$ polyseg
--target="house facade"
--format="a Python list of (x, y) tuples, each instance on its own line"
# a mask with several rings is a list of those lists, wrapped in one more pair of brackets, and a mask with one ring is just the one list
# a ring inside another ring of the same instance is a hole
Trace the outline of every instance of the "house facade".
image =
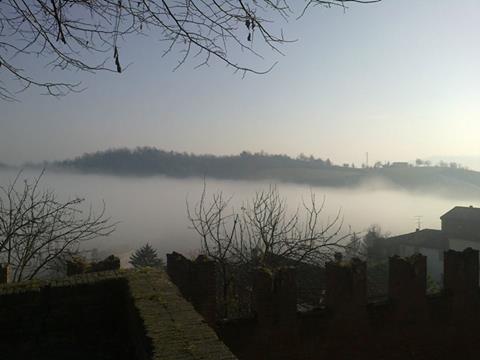
[(480, 208), (471, 207), (455, 207), (443, 215), (441, 217), (441, 231), (448, 237), (449, 243), (449, 249), (458, 250), (462, 250), (468, 247), (475, 249), (480, 249)]
[(451, 250), (462, 251), (469, 247), (480, 251), (480, 209), (472, 206), (466, 207), (460, 206), (456, 206), (441, 216), (441, 229), (418, 229), (414, 232), (391, 237), (382, 241), (376, 245), (375, 253), (385, 256), (399, 255), (404, 257), (419, 253), (427, 256), (427, 272), (436, 282), (441, 282), (443, 278), (443, 261), (444, 251)]

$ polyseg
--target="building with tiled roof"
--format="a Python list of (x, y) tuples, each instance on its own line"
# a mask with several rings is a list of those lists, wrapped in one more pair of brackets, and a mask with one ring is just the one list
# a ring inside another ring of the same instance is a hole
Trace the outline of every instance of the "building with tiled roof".
[(441, 216), (442, 226), (442, 230), (449, 238), (467, 240), (480, 243), (480, 208), (476, 208), (471, 206), (467, 207), (457, 206)]
[(375, 252), (385, 256), (399, 255), (402, 256), (409, 256), (415, 253), (420, 253), (426, 255), (428, 260), (427, 265), (429, 275), (439, 283), (443, 276), (443, 252), (450, 249), (461, 251), (469, 247), (475, 249), (480, 249), (480, 208), (472, 207), (456, 206), (441, 216), (441, 229), (418, 229), (414, 232), (391, 237), (387, 239), (375, 243), (376, 247)]

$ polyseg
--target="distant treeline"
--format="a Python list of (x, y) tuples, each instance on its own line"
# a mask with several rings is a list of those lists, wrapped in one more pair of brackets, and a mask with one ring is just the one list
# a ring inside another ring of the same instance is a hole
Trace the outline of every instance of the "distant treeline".
[(300, 155), (296, 158), (292, 158), (286, 155), (273, 155), (262, 152), (258, 153), (243, 152), (238, 155), (225, 156), (205, 155), (199, 155), (170, 151), (166, 151), (151, 147), (138, 147), (134, 149), (122, 148), (88, 153), (70, 160), (66, 160), (54, 163), (56, 166), (73, 168), (89, 172), (107, 172), (117, 174), (161, 174), (180, 177), (196, 175), (203, 175), (229, 178), (233, 176), (240, 177), (248, 177), (248, 174), (253, 174), (266, 169), (283, 169), (287, 168), (298, 169), (311, 168), (316, 169), (334, 166), (329, 159), (324, 160), (317, 158)]
[(416, 161), (416, 167), (406, 162), (376, 164), (372, 167), (363, 166), (357, 168), (352, 164), (335, 165), (328, 159), (323, 159), (303, 155), (293, 158), (286, 155), (273, 155), (262, 152), (258, 153), (243, 152), (238, 155), (225, 156), (199, 155), (161, 150), (150, 147), (139, 147), (134, 149), (121, 148), (86, 154), (73, 159), (53, 163), (54, 167), (89, 173), (97, 173), (121, 175), (164, 175), (174, 177), (188, 177), (195, 176), (238, 180), (267, 180), (325, 186), (340, 187), (353, 187), (366, 184), (370, 186), (392, 186), (408, 190), (417, 190), (440, 193), (450, 196), (464, 196), (480, 198), (480, 172), (472, 171), (449, 164), (445, 166), (434, 166)]

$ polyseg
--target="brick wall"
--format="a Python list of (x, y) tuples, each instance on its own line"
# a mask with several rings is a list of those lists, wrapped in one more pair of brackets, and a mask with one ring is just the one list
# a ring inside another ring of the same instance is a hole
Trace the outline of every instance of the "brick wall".
[(217, 277), (216, 273), (217, 271), (215, 262), (208, 260), (205, 256), (199, 255), (195, 261), (190, 260), (178, 253), (174, 252), (167, 255), (167, 272), (172, 280), (179, 289), (184, 297), (192, 303), (194, 307), (205, 319), (209, 324), (213, 325), (216, 319), (217, 305)]
[[(237, 359), (220, 340), (204, 320), (180, 294), (176, 286), (172, 284), (165, 272), (159, 269), (144, 268), (137, 270), (126, 270), (90, 273), (51, 281), (33, 281), (0, 285), (0, 360), (78, 360), (82, 359), (97, 360), (186, 360), (213, 359), (232, 360)], [(198, 262), (199, 269), (203, 269), (205, 264)], [(200, 277), (200, 281), (208, 281)]]
[[(259, 268), (255, 275), (254, 290), (255, 318), (217, 321), (214, 325), (219, 336), (239, 359), (370, 359), (448, 359), (452, 358), (471, 359), (477, 358), (480, 351), (479, 270), (478, 250), (467, 249), (462, 252), (446, 251), (444, 257), (445, 288), (440, 294), (426, 295), (426, 257), (418, 254), (408, 258), (390, 257), (389, 269), (388, 296), (383, 302), (367, 303), (366, 264), (360, 260), (331, 262), (326, 267), (327, 286), (325, 306), (308, 312), (297, 312), (295, 269), (285, 268), (274, 272)], [(168, 270), (175, 283), (176, 271), (174, 266)], [(188, 287), (189, 282), (185, 281), (180, 287)]]
[(131, 359), (133, 346), (128, 335), (128, 329), (125, 325), (130, 320), (127, 318), (126, 287), (125, 281), (118, 279), (110, 279), (93, 283), (76, 284), (74, 279), (62, 283), (62, 286), (49, 286), (25, 288), (19, 287), (7, 288), (0, 297), (0, 358), (5, 359), (110, 359)]
[(11, 281), (11, 267), (7, 264), (0, 264), (0, 284), (10, 283)]

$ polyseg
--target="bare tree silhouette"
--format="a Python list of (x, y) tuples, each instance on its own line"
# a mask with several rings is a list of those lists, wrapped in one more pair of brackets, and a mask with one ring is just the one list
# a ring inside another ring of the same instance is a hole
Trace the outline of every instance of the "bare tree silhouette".
[(216, 193), (208, 200), (205, 187), (198, 203), (192, 207), (187, 203), (187, 214), (193, 228), (200, 237), (202, 252), (218, 264), (222, 293), (221, 300), (225, 317), (229, 311), (230, 291), (238, 283), (245, 283), (255, 267), (259, 266), (273, 268), (279, 264), (298, 265), (303, 264), (322, 265), (340, 251), (344, 251), (349, 245), (348, 240), (351, 235), (342, 231), (343, 221), (340, 211), (332, 218), (322, 221), (325, 199), (319, 204), (312, 192), (310, 199), (293, 212), (289, 210), (285, 200), (280, 195), (276, 187), (272, 186), (267, 190), (257, 192), (251, 201), (244, 204), (238, 212), (230, 206), (230, 200), (221, 193)]
[[(105, 71), (122, 72), (122, 64), (118, 41), (132, 34), (157, 34), (166, 44), (164, 50), (167, 54), (175, 49), (180, 52), (177, 68), (190, 57), (198, 59), (197, 67), (207, 64), (214, 57), (240, 73), (267, 73), (274, 64), (261, 71), (241, 64), (230, 57), (230, 51), (235, 48), (259, 57), (263, 57), (256, 49), (265, 46), (280, 53), (279, 45), (289, 41), (284, 37), (280, 23), (297, 14), (288, 0), (89, 0), (2, 0), (0, 4), (0, 77), (0, 98), (4, 100), (15, 100), (17, 92), (33, 86), (43, 88), (48, 95), (59, 96), (81, 89), (77, 83), (46, 81), (33, 76), (20, 66), (26, 56), (31, 61), (38, 62), (37, 58), (46, 57), (49, 68), (65, 70), (70, 69), (90, 72)], [(303, 4), (300, 16), (309, 8), (316, 5), (328, 7), (336, 6), (346, 8), (348, 3), (374, 3), (382, 0), (308, 0)], [(264, 44), (254, 48), (252, 44), (254, 40)]]
[(91, 208), (84, 212), (80, 206), (85, 200), (79, 197), (64, 201), (60, 201), (53, 191), (41, 189), (39, 185), (43, 173), (32, 181), (25, 180), (22, 185), (19, 181), (20, 172), (13, 182), (7, 186), (0, 186), (0, 262), (10, 265), (13, 271), (13, 281), (20, 281), (34, 278), (50, 267), (55, 267), (57, 262), (78, 252), (80, 244), (95, 238), (109, 235), (114, 231), (115, 227), (105, 215), (105, 206), (96, 214)]

